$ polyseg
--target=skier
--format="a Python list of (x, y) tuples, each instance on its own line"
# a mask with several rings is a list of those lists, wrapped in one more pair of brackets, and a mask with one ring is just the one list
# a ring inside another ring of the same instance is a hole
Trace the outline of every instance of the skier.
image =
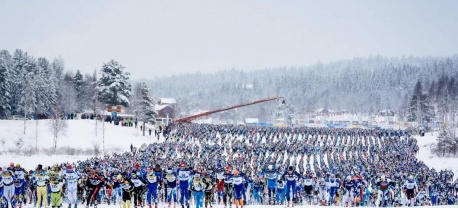
[(35, 174), (34, 172), (33, 180), (37, 189), (37, 207), (40, 208), (42, 203), (43, 203), (44, 207), (46, 208), (47, 206), (47, 186), (49, 183), (49, 178), (48, 176), (43, 169), (42, 165), (40, 163), (37, 167)]
[(15, 189), (14, 186), (14, 179), (13, 174), (8, 168), (4, 167), (2, 172), (3, 188), (3, 194), (2, 196), (6, 198), (9, 205), (10, 204), (11, 204)]
[(267, 185), (269, 201), (268, 203), (270, 204), (274, 204), (275, 190), (276, 192), (277, 182), (277, 175), (278, 175), (274, 169), (273, 171), (273, 166), (269, 164), (268, 169), (264, 174), (267, 180)]
[(167, 190), (167, 201), (169, 204), (169, 208), (171, 207), (172, 197), (173, 199), (174, 207), (176, 206), (177, 200), (177, 189), (176, 191), (177, 185), (177, 178), (175, 174), (173, 173), (171, 168), (168, 168), (166, 172), (165, 179)]
[(124, 180), (122, 176), (122, 175), (119, 174), (117, 177), (117, 181), (113, 184), (115, 188), (120, 187), (122, 192), (122, 208), (130, 208), (131, 206), (132, 195), (134, 190), (134, 186), (133, 183), (128, 180)]
[(322, 207), (323, 206), (327, 205), (327, 200), (328, 186), (327, 186), (324, 178), (320, 178), (318, 185), (318, 190), (319, 194), (318, 197), (319, 203)]
[(142, 197), (143, 187), (145, 186), (145, 182), (144, 182), (137, 176), (137, 172), (133, 171), (131, 175), (131, 177), (130, 181), (134, 186), (134, 196), (133, 194), (134, 200), (134, 207), (136, 208), (139, 206), (141, 206)]
[(16, 180), (15, 185), (15, 196), (17, 196), (20, 202), (21, 202), (26, 199), (25, 195), (26, 189), (28, 186), (28, 185), (25, 179), (26, 171), (19, 165), (21, 164), (16, 164), (16, 166), (14, 169), (14, 173), (13, 171)]
[(244, 188), (243, 179), (244, 176), (241, 174), (239, 172), (236, 168), (233, 172), (233, 176), (232, 180), (234, 189), (234, 199), (236, 207), (237, 208), (239, 207), (239, 205), (243, 208), (243, 206), (244, 202), (242, 197), (243, 197)]
[(212, 208), (212, 202), (214, 187), (214, 181), (212, 177), (204, 170), (203, 169), (202, 174), (203, 181), (205, 185), (204, 192), (205, 190), (205, 208), (207, 208), (207, 204), (208, 205)]
[(352, 206), (353, 204), (354, 190), (356, 185), (355, 184), (350, 175), (348, 175), (345, 180), (343, 185), (344, 191), (345, 192), (343, 196), (343, 202), (345, 205), (345, 207)]
[(159, 173), (159, 177), (156, 173), (157, 172), (153, 172), (152, 167), (148, 167), (147, 170), (147, 172), (143, 177), (146, 182), (147, 186), (147, 198), (148, 208), (152, 208), (152, 203), (154, 200), (155, 208), (157, 208), (158, 203), (157, 200), (157, 193), (159, 184), (162, 179), (161, 177), (161, 173)]
[[(296, 189), (296, 180), (300, 177), (299, 173), (298, 173), (294, 170), (293, 166), (289, 166), (287, 171), (283, 174), (283, 178), (286, 182), (286, 193), (287, 203), (287, 207), (290, 207), (291, 197), (291, 188), (293, 193), (292, 192), (293, 197), (297, 194), (295, 193)], [(291, 207), (294, 207), (294, 197), (292, 200)]]
[(285, 184), (281, 176), (278, 176), (277, 184), (276, 197), (276, 204), (280, 204), (283, 205), (285, 200)]
[(72, 165), (67, 165), (67, 169), (65, 173), (64, 172), (64, 176), (66, 183), (66, 195), (68, 203), (68, 208), (71, 208), (71, 205), (74, 204), (74, 208), (77, 208), (77, 204), (78, 200), (77, 195), (78, 184), (79, 174), (75, 171), (73, 169)]
[(180, 167), (177, 172), (177, 175), (179, 180), (180, 198), (180, 202), (182, 206), (182, 208), (186, 205), (187, 208), (189, 208), (189, 183), (191, 175), (191, 172), (189, 168), (186, 168), (186, 165), (183, 161), (180, 165)]
[(97, 207), (97, 202), (96, 197), (100, 189), (103, 185), (105, 181), (105, 180), (102, 176), (96, 175), (95, 170), (93, 169), (90, 170), (90, 175), (87, 180), (86, 183), (87, 192), (86, 199), (86, 208), (89, 208), (89, 204), (94, 205), (95, 208)]
[(62, 204), (62, 188), (63, 184), (59, 179), (58, 181), (57, 175), (53, 175), (49, 183), (51, 191), (51, 204), (52, 208), (60, 208)]
[(310, 172), (308, 170), (307, 172), (303, 178), (304, 185), (304, 189), (306, 200), (308, 204), (311, 204), (312, 195), (313, 187), (313, 180)]
[(384, 174), (380, 177), (380, 181), (377, 182), (377, 186), (382, 193), (382, 198), (380, 202), (380, 206), (384, 206), (384, 207), (388, 206), (391, 198), (390, 193), (390, 187), (394, 185), (394, 183), (389, 179), (387, 180)]
[(337, 192), (340, 188), (340, 182), (338, 178), (337, 180), (334, 174), (331, 174), (329, 179), (326, 182), (327, 188), (328, 186), (329, 193), (329, 197), (328, 206), (331, 206), (332, 204), (336, 204), (336, 200), (335, 197), (337, 193)]
[(218, 164), (217, 167), (217, 169), (215, 173), (216, 174), (217, 198), (218, 204), (220, 204), (222, 203), (222, 199), (224, 195), (224, 171), (221, 164)]
[[(226, 166), (225, 170), (224, 179), (224, 193), (223, 200), (225, 208), (227, 207), (227, 204), (229, 204), (229, 207), (232, 207), (232, 202), (231, 204), (233, 192), (233, 183), (232, 178), (233, 180), (233, 175), (231, 174), (231, 170), (230, 166)], [(229, 197), (229, 201), (228, 199)]]
[(194, 175), (194, 178), (191, 185), (191, 190), (193, 191), (194, 199), (194, 200), (196, 204), (196, 208), (202, 208), (203, 206), (203, 199), (204, 195), (203, 190), (204, 192), (205, 185), (200, 176), (198, 173)]
[(415, 196), (417, 191), (418, 193), (418, 187), (416, 183), (413, 179), (413, 176), (409, 174), (408, 179), (404, 184), (404, 189), (406, 193), (407, 198), (409, 201), (409, 206), (414, 206), (415, 200)]

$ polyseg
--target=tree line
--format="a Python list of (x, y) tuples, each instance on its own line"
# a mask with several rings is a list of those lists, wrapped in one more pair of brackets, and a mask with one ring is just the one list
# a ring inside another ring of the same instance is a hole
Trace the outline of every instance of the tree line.
[(48, 118), (52, 116), (58, 116), (62, 117), (67, 114), (90, 112), (99, 112), (108, 106), (119, 106), (130, 107), (128, 110), (134, 112), (138, 117), (142, 121), (154, 123), (154, 104), (153, 100), (150, 96), (150, 90), (145, 84), (134, 90), (142, 93), (136, 93), (132, 96), (132, 85), (130, 80), (130, 73), (126, 71), (124, 66), (113, 60), (103, 64), (98, 73), (96, 69), (92, 74), (82, 74), (80, 70), (73, 71), (65, 69), (63, 58), (57, 58), (52, 61), (50, 61), (45, 58), (35, 58), (22, 50), (18, 49), (12, 54), (6, 50), (0, 50), (0, 101), (0, 119), (6, 119), (16, 115), (22, 115), (29, 118), (33, 116), (37, 119)]

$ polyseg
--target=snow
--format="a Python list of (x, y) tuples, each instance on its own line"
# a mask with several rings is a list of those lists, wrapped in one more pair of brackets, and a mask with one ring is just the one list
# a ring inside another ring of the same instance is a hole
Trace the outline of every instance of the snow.
[(176, 104), (177, 102), (175, 98), (160, 98), (160, 103), (163, 104)]
[(438, 131), (433, 133), (428, 133), (423, 137), (417, 136), (416, 139), (418, 140), (418, 144), (420, 148), (420, 150), (417, 156), (417, 158), (423, 161), (427, 166), (431, 168), (435, 168), (436, 170), (451, 169), (455, 174), (455, 176), (458, 172), (458, 157), (438, 157), (432, 154), (431, 153), (430, 148), (431, 144), (435, 143), (437, 138), (438, 134), (439, 135)]
[[(29, 169), (33, 168), (39, 163), (46, 165), (51, 165), (57, 162), (71, 162), (88, 158), (94, 155), (55, 155), (49, 156), (44, 153), (44, 149), (52, 149), (53, 145), (53, 138), (52, 133), (49, 127), (49, 120), (38, 120), (38, 133), (36, 130), (36, 121), (28, 120), (26, 124), (26, 135), (23, 135), (24, 121), (20, 120), (0, 120), (0, 155), (1, 159), (0, 166), (5, 166), (12, 162), (21, 164), (24, 168)], [(67, 120), (68, 127), (65, 135), (58, 138), (57, 148), (67, 147), (76, 148), (82, 150), (93, 150), (95, 144), (99, 144), (102, 151), (103, 135), (103, 128), (102, 122), (98, 121), (97, 132), (95, 136), (96, 128), (94, 120)], [(133, 127), (127, 127), (115, 126), (109, 123), (105, 123), (105, 148), (107, 153), (130, 151), (131, 144), (138, 148), (143, 144), (157, 142), (157, 138), (154, 138), (154, 134), (151, 136), (142, 136), (142, 132), (138, 131)], [(38, 138), (38, 146), (41, 154), (32, 156), (20, 156), (16, 153), (17, 147), (15, 144), (21, 138), (23, 142), (21, 149), (34, 149), (36, 145), (36, 138)]]

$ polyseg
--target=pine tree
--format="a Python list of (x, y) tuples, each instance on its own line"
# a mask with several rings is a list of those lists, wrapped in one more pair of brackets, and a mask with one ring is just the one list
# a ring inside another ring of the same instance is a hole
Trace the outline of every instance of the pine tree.
[(454, 153), (456, 146), (456, 138), (455, 138), (453, 133), (452, 132), (453, 130), (449, 128), (442, 128), (440, 131), (436, 141), (437, 141), (435, 149), (435, 153), (440, 156), (445, 156), (446, 153), (451, 154), (449, 153)]
[(49, 62), (44, 58), (38, 58), (37, 63), (37, 67), (35, 80), (36, 90), (36, 98), (37, 104), (36, 113), (41, 114), (47, 113), (51, 108), (54, 102), (55, 97), (52, 92), (52, 88), (53, 82), (50, 78), (49, 76), (50, 70)]
[(11, 83), (10, 88), (11, 86), (11, 99), (10, 101), (11, 111), (13, 115), (20, 115), (22, 111), (22, 110), (19, 104), (20, 104), (23, 89), (24, 75), (23, 71), (25, 70), (24, 67), (27, 63), (28, 62), (28, 58), (27, 53), (25, 53), (21, 50), (17, 49), (14, 54), (13, 57), (13, 65), (10, 71), (9, 76)]
[(11, 56), (8, 51), (4, 50), (3, 50), (1, 51), (0, 52), (0, 103), (0, 118), (7, 118), (10, 114), (11, 116), (11, 108), (10, 104), (11, 100), (11, 81), (9, 75), (12, 66), (11, 57)]
[(410, 121), (414, 121), (418, 122), (421, 126), (424, 122), (428, 122), (433, 120), (434, 115), (433, 111), (433, 107), (429, 99), (428, 94), (424, 93), (422, 90), (422, 85), (420, 81), (417, 81), (417, 83), (415, 86), (412, 96), (410, 100), (408, 112), (408, 120)]
[(112, 60), (102, 66), (101, 73), (101, 77), (98, 82), (98, 96), (100, 101), (108, 105), (114, 106), (118, 105), (125, 106), (129, 106), (129, 98), (131, 94), (131, 84), (128, 82), (130, 73), (124, 71), (125, 67), (124, 67), (114, 60)]
[(36, 88), (36, 82), (35, 78), (37, 77), (36, 72), (36, 64), (35, 60), (31, 57), (28, 57), (26, 64), (23, 65), (23, 70), (21, 73), (21, 77), (24, 77), (24, 79), (21, 85), (22, 85), (21, 98), (19, 105), (20, 106), (23, 113), (24, 113), (24, 117), (26, 117), (36, 112), (37, 105)]
[(77, 70), (75, 75), (73, 79), (75, 89), (76, 93), (77, 108), (77, 112), (81, 112), (84, 110), (85, 98), (84, 99), (85, 95), (84, 84), (83, 76), (79, 70)]
[(150, 96), (149, 94), (149, 90), (145, 82), (143, 82), (140, 89), (136, 88), (136, 92), (138, 92), (139, 98), (138, 96), (135, 102), (136, 106), (135, 107), (135, 113), (137, 116), (138, 121), (143, 122), (143, 136), (145, 136), (145, 132), (146, 130), (145, 125), (146, 123), (151, 124), (155, 124), (156, 118), (156, 113), (154, 107), (155, 105), (153, 100)]

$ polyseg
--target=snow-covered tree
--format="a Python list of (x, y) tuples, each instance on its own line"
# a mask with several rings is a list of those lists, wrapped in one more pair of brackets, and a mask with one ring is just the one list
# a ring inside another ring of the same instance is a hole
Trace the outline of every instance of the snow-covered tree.
[(101, 76), (98, 82), (98, 96), (101, 102), (105, 103), (105, 104), (114, 106), (118, 105), (125, 106), (129, 106), (129, 98), (131, 94), (131, 84), (128, 82), (130, 73), (124, 71), (125, 67), (124, 67), (114, 60), (112, 60), (109, 62), (104, 64), (101, 70)]
[(13, 64), (9, 74), (9, 78), (11, 82), (11, 91), (10, 89), (11, 95), (11, 100), (10, 105), (12, 109), (12, 114), (16, 115), (20, 115), (22, 111), (22, 108), (20, 107), (20, 103), (22, 95), (24, 78), (24, 66), (27, 65), (29, 59), (27, 53), (26, 53), (21, 50), (17, 49), (14, 54), (13, 57)]
[(447, 154), (455, 153), (456, 151), (456, 139), (453, 133), (453, 130), (449, 128), (441, 128), (440, 131), (436, 141), (435, 148), (432, 150), (439, 156), (444, 156)]
[(21, 99), (19, 105), (25, 117), (34, 113), (35, 113), (37, 107), (36, 86), (36, 62), (32, 57), (28, 57), (28, 61), (23, 65), (23, 70), (21, 73), (21, 77), (23, 77), (21, 96)]
[(56, 103), (57, 97), (56, 91), (57, 87), (55, 86), (56, 80), (50, 66), (49, 62), (44, 58), (38, 58), (37, 62), (36, 79), (35, 77), (37, 103), (36, 114), (47, 114)]
[(408, 117), (409, 121), (415, 121), (419, 123), (421, 126), (424, 122), (428, 122), (432, 120), (433, 116), (433, 112), (430, 100), (429, 101), (428, 95), (422, 91), (422, 84), (419, 80), (415, 86), (415, 87), (410, 101)]
[(136, 87), (135, 91), (137, 96), (136, 97), (135, 102), (134, 102), (136, 106), (134, 106), (135, 110), (134, 112), (139, 122), (143, 122), (143, 136), (145, 136), (145, 130), (146, 132), (145, 124), (155, 124), (156, 118), (156, 113), (154, 108), (155, 106), (154, 102), (150, 95), (148, 87), (144, 81), (141, 85)]
[(84, 109), (86, 100), (85, 99), (85, 92), (86, 94), (84, 83), (85, 85), (84, 79), (83, 81), (83, 76), (79, 70), (77, 70), (75, 75), (73, 79), (74, 86), (76, 94), (77, 108), (77, 110), (76, 110), (78, 113), (83, 111)]
[(12, 65), (11, 56), (8, 51), (4, 50), (3, 50), (1, 51), (0, 52), (0, 103), (0, 118), (5, 118), (11, 115), (11, 108), (10, 104), (11, 100), (11, 81), (9, 75)]
[(52, 109), (53, 113), (51, 116), (51, 118), (49, 121), (49, 127), (53, 136), (53, 145), (54, 149), (56, 149), (59, 136), (65, 135), (66, 131), (68, 127), (67, 121), (64, 118), (63, 120), (64, 114), (61, 108), (60, 110), (58, 105), (56, 107)]

